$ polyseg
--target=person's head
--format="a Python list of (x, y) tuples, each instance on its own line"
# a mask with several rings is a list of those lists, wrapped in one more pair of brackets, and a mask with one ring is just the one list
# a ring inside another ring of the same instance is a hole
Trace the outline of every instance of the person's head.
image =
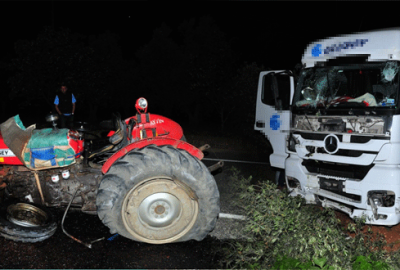
[(61, 92), (65, 94), (68, 89), (67, 86), (63, 85), (61, 85), (60, 90)]

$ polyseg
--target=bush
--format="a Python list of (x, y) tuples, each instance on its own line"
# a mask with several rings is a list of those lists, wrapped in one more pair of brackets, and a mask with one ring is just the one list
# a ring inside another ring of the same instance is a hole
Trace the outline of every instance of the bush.
[[(293, 268), (300, 269), (370, 269), (362, 266), (368, 265), (387, 269), (386, 261), (389, 255), (383, 250), (385, 242), (381, 235), (373, 235), (370, 229), (366, 234), (361, 231), (364, 225), (362, 220), (351, 223), (344, 229), (339, 220), (332, 209), (318, 207), (314, 205), (306, 205), (304, 199), (300, 197), (292, 197), (278, 189), (276, 185), (269, 182), (261, 182), (256, 185), (251, 185), (252, 178), (245, 179), (234, 169), (232, 179), (238, 183), (241, 203), (246, 210), (248, 218), (245, 232), (251, 235), (251, 239), (247, 241), (226, 242), (222, 252), (224, 267), (235, 268), (289, 269)], [(354, 233), (354, 237), (350, 237), (345, 232)]]

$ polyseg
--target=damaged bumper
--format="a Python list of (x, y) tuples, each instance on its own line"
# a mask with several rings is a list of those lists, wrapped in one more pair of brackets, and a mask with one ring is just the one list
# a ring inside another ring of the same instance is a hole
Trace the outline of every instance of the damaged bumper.
[(286, 160), (286, 180), (292, 196), (300, 195), (305, 198), (306, 202), (310, 204), (318, 204), (324, 207), (329, 207), (346, 213), (352, 218), (365, 218), (366, 224), (391, 226), (400, 223), (400, 167), (391, 165), (375, 165), (370, 167), (362, 179), (329, 175), (320, 173), (310, 172), (308, 167), (304, 165), (303, 160), (296, 155), (293, 155)]

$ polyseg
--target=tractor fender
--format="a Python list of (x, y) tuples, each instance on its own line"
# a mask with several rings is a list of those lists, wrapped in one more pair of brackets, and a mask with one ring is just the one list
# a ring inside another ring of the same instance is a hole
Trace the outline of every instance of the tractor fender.
[(170, 145), (174, 147), (174, 148), (186, 150), (188, 152), (193, 156), (201, 160), (204, 156), (203, 152), (199, 149), (192, 145), (186, 142), (179, 140), (171, 138), (149, 138), (151, 139), (146, 139), (135, 142), (128, 145), (118, 151), (111, 156), (104, 164), (102, 168), (102, 173), (105, 174), (114, 163), (119, 159), (134, 149), (140, 149), (150, 145), (155, 145), (159, 146), (166, 145)]

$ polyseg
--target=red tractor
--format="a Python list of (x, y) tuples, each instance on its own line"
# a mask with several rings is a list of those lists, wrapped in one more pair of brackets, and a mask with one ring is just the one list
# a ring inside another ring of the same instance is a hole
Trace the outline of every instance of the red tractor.
[[(0, 212), (0, 235), (9, 239), (25, 242), (35, 242), (43, 240), (53, 235), (56, 229), (56, 223), (47, 207), (62, 207), (66, 208), (62, 224), (69, 208), (73, 208), (89, 214), (97, 214), (112, 234), (118, 234), (136, 241), (158, 244), (186, 241), (193, 239), (200, 241), (214, 228), (219, 212), (219, 192), (211, 171), (222, 166), (221, 161), (208, 169), (201, 161), (204, 149), (209, 145), (197, 148), (186, 142), (181, 126), (168, 118), (159, 115), (147, 113), (147, 100), (141, 97), (136, 103), (137, 115), (123, 120), (118, 117), (114, 118), (115, 130), (109, 133), (109, 144), (93, 152), (84, 141), (85, 132), (56, 128), (57, 115), (50, 115), (45, 119), (53, 122), (53, 128), (36, 129), (34, 125), (25, 129), (18, 115), (9, 119), (0, 126), (0, 195), (3, 199)], [(82, 242), (69, 235), (63, 228), (64, 232), (75, 240)], [(14, 197), (18, 202), (9, 199)]]

